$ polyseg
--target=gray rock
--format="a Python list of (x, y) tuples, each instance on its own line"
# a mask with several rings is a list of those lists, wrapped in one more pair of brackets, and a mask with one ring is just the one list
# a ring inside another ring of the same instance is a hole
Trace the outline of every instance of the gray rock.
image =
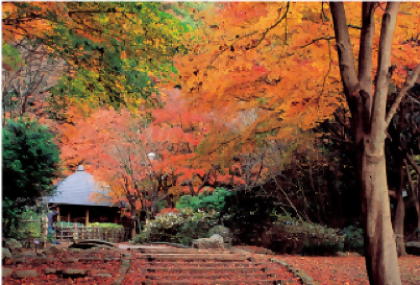
[(113, 276), (111, 274), (107, 273), (99, 273), (91, 275), (93, 277), (108, 278), (112, 278)]
[(31, 264), (34, 265), (44, 264), (48, 263), (48, 258), (42, 257), (38, 257), (36, 258), (35, 258), (31, 260)]
[(414, 255), (420, 255), (420, 242), (408, 242), (405, 244), (407, 253)]
[(51, 246), (47, 246), (42, 252), (43, 254), (48, 255), (55, 255), (63, 251), (62, 248), (60, 248), (54, 245), (49, 245)]
[(89, 270), (79, 269), (66, 269), (62, 271), (63, 275), (67, 276), (66, 277), (70, 276), (75, 277), (80, 277), (89, 275), (90, 271)]
[(17, 255), (23, 253), (23, 249), (21, 248), (14, 248), (10, 249), (10, 250), (13, 255)]
[(193, 242), (193, 246), (194, 248), (203, 249), (223, 249), (224, 247), (223, 239), (220, 235), (216, 234), (215, 234), (208, 238), (202, 238), (198, 239)]
[(46, 258), (48, 257), (44, 254), (40, 252), (37, 252), (37, 256), (42, 258)]
[(12, 277), (15, 279), (21, 279), (29, 277), (37, 277), (38, 275), (38, 274), (36, 270), (23, 270), (21, 271), (15, 271), (12, 273)]
[(47, 275), (51, 274), (55, 274), (57, 273), (57, 269), (51, 268), (44, 268), (43, 271), (44, 274)]
[(13, 270), (9, 268), (2, 268), (2, 277), (5, 278), (6, 278), (13, 274)]
[(3, 261), (5, 259), (11, 259), (12, 257), (12, 255), (10, 251), (8, 251), (10, 250), (6, 248), (2, 248), (2, 257)]
[(16, 257), (14, 258), (20, 259), (22, 258), (33, 259), (38, 257), (36, 253), (31, 251), (27, 251), (29, 252), (24, 252), (14, 256)]
[(11, 260), (11, 264), (18, 264), (23, 263), (30, 264), (31, 262), (30, 260), (23, 258), (12, 258)]
[(22, 244), (18, 241), (12, 238), (10, 238), (5, 240), (5, 247), (9, 249), (10, 250), (14, 249), (15, 248), (22, 248)]
[(218, 225), (210, 229), (207, 236), (211, 237), (212, 236), (216, 234), (217, 234), (221, 236), (225, 239), (231, 237), (231, 232), (229, 228), (227, 228), (222, 225)]

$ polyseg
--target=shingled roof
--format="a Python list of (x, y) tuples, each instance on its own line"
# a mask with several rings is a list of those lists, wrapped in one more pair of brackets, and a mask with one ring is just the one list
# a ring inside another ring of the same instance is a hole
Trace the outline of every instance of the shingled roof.
[(102, 188), (98, 187), (100, 186), (95, 185), (95, 181), (92, 175), (84, 171), (84, 167), (81, 165), (79, 165), (77, 171), (73, 174), (69, 176), (65, 179), (61, 181), (57, 185), (57, 189), (52, 197), (48, 197), (48, 203), (61, 204), (73, 205), (92, 206), (112, 206), (114, 203), (103, 201), (97, 202), (94, 197), (99, 195), (92, 196), (94, 193), (98, 193), (103, 196), (106, 195), (109, 190), (109, 186)]

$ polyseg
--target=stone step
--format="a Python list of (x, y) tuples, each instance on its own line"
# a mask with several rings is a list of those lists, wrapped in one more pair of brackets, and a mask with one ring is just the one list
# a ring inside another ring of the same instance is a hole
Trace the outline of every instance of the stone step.
[(163, 281), (147, 280), (142, 282), (142, 284), (153, 285), (162, 285), (171, 284), (186, 285), (197, 284), (214, 285), (231, 285), (235, 284), (260, 285), (272, 285), (283, 284), (279, 281), (276, 281), (264, 279), (260, 280), (201, 280), (197, 282), (198, 281), (184, 280), (175, 280)]
[[(228, 274), (206, 274), (194, 275), (186, 274), (168, 275), (163, 277), (161, 274), (148, 274), (145, 279), (157, 281), (158, 282), (163, 281), (167, 281), (175, 279), (176, 280), (191, 280), (191, 278), (199, 282), (202, 279), (209, 280), (228, 279), (238, 275), (234, 274), (236, 275)], [(251, 278), (259, 280), (269, 279), (273, 279), (274, 274), (254, 274), (248, 276), (251, 277)], [(166, 280), (161, 280), (164, 279)]]
[(235, 261), (244, 261), (250, 258), (244, 255), (234, 254), (236, 255), (230, 254), (144, 254), (140, 256), (140, 259), (147, 259), (170, 260), (212, 260)]
[(142, 268), (141, 271), (146, 272), (154, 272), (158, 271), (163, 272), (175, 272), (179, 273), (194, 272), (201, 272), (199, 273), (212, 272), (218, 273), (223, 272), (238, 272), (246, 274), (245, 273), (261, 272), (266, 272), (270, 270), (270, 268), (266, 267), (238, 267), (234, 268), (226, 267), (188, 267), (181, 266), (177, 267), (154, 267)]
[(220, 268), (229, 267), (227, 268), (245, 267), (250, 268), (262, 266), (268, 267), (271, 266), (278, 266), (278, 264), (276, 263), (265, 262), (257, 263), (252, 263), (238, 262), (228, 263), (224, 262), (198, 263), (181, 263), (183, 264), (176, 263), (172, 263), (164, 262), (166, 263), (154, 262), (151, 262), (147, 263), (148, 268), (149, 267), (166, 267), (164, 268), (178, 266), (199, 267), (222, 267)]
[(204, 250), (192, 249), (172, 248), (147, 248), (144, 247), (136, 249), (142, 253), (149, 254), (166, 254), (170, 253), (177, 254), (238, 254), (237, 252), (229, 250), (222, 250), (218, 251), (214, 250)]

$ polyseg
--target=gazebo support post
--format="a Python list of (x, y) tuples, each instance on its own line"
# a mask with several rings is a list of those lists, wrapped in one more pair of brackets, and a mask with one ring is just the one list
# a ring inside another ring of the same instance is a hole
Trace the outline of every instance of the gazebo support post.
[(89, 208), (86, 209), (85, 221), (85, 225), (88, 226), (89, 222)]
[(57, 214), (58, 212), (57, 217), (57, 221), (60, 222), (60, 208), (61, 207), (57, 206)]

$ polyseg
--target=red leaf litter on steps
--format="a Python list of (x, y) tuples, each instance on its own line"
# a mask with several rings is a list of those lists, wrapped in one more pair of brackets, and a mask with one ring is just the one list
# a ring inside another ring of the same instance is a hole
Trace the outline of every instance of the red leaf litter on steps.
[[(186, 284), (208, 284), (204, 281), (210, 280), (214, 283), (218, 280), (223, 281), (236, 280), (230, 284), (247, 284), (252, 281), (263, 280), (261, 279), (273, 281), (277, 280), (283, 280), (281, 284), (296, 285), (301, 285), (301, 282), (291, 273), (285, 268), (279, 264), (270, 262), (268, 258), (264, 258), (258, 257), (258, 260), (253, 262), (248, 261), (244, 262), (223, 262), (208, 260), (186, 261), (182, 260), (172, 261), (148, 261), (144, 259), (139, 259), (142, 254), (131, 251), (132, 257), (130, 267), (125, 276), (123, 285), (130, 285), (145, 284), (142, 282), (149, 281), (153, 285), (164, 281), (169, 282), (163, 284), (168, 284), (172, 281), (186, 280)], [(238, 273), (222, 269), (247, 268), (261, 268), (261, 266), (268, 268), (263, 272), (272, 274), (272, 278), (261, 278), (262, 273), (254, 272), (251, 273), (243, 271)], [(198, 271), (198, 268), (207, 268), (206, 272)], [(170, 268), (177, 269), (171, 272)], [(196, 270), (188, 270), (193, 268), (196, 268)], [(266, 265), (258, 265), (262, 263)]]
[[(313, 278), (314, 282), (320, 285), (367, 285), (369, 284), (364, 257), (358, 257), (349, 255), (348, 257), (310, 257), (295, 255), (267, 255), (267, 257), (281, 260), (291, 265), (300, 270), (304, 270), (305, 274)], [(420, 256), (409, 255), (407, 256), (398, 258), (399, 267), (402, 281), (402, 285), (420, 285)], [(255, 254), (266, 252), (266, 249), (253, 246), (246, 246), (246, 249)]]

